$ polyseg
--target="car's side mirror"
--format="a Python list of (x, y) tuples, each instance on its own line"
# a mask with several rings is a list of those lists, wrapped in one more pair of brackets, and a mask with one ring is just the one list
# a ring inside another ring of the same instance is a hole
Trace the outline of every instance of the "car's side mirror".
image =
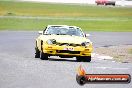
[(85, 37), (89, 37), (91, 35), (89, 34), (85, 34)]
[(43, 33), (43, 31), (38, 31), (39, 35), (42, 35)]

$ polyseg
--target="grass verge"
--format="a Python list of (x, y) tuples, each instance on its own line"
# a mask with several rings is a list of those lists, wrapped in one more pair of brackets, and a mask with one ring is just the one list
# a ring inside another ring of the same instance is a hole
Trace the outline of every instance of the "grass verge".
[[(114, 7), (90, 6), (81, 4), (81, 5), (66, 4), (62, 4), (42, 3), (20, 2), (8, 1), (0, 1), (0, 30), (40, 30), (42, 29), (49, 24), (59, 24), (74, 25), (78, 26), (87, 31), (120, 31), (125, 32), (123, 31), (132, 32), (132, 13), (131, 8), (125, 7)], [(16, 17), (19, 16), (21, 17)], [(22, 18), (25, 17), (24, 19)], [(29, 18), (32, 17), (34, 18)]]
[(132, 29), (130, 28), (132, 28), (131, 23), (132, 25), (132, 20), (119, 19), (121, 20), (119, 21), (118, 21), (115, 19), (112, 20), (103, 18), (101, 20), (97, 18), (89, 18), (85, 19), (81, 18), (80, 19), (72, 18), (64, 18), (66, 19), (62, 18), (61, 19), (59, 18), (49, 18), (51, 17), (45, 18), (19, 18), (15, 17), (17, 18), (0, 18), (0, 30), (41, 30), (46, 26), (50, 24), (54, 24), (59, 25), (59, 24), (64, 25), (62, 24), (69, 25), (75, 25), (81, 27), (83, 30), (88, 31), (120, 31), (124, 32), (125, 31), (130, 31), (131, 33)]
[(95, 48), (95, 53), (97, 53), (101, 55), (108, 55), (114, 58), (112, 59), (118, 62), (127, 63), (131, 62), (132, 64), (132, 54), (131, 49), (132, 51), (132, 45), (118, 45), (120, 46), (116, 46), (104, 47)]

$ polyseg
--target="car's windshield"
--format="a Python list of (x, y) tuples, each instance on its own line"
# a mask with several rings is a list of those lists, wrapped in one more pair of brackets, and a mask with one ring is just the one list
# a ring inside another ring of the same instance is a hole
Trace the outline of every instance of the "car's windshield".
[(49, 27), (45, 32), (44, 34), (49, 34), (62, 35), (70, 35), (79, 36), (83, 37), (83, 33), (79, 28), (75, 29), (76, 28), (72, 28), (58, 27)]

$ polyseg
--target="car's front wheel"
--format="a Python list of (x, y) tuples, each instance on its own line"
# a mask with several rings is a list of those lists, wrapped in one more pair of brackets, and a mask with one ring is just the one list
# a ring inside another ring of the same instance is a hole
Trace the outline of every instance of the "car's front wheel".
[(35, 58), (40, 58), (40, 52), (38, 48), (36, 46), (35, 51)]
[(48, 55), (42, 52), (40, 54), (40, 59), (43, 60), (48, 60)]
[(77, 62), (82, 62), (80, 61), (86, 62), (90, 62), (91, 60), (91, 56), (79, 56), (81, 57), (76, 57)]
[(79, 62), (83, 61), (82, 60), (82, 57), (76, 57), (76, 61)]
[(85, 62), (90, 62), (91, 60), (91, 56), (85, 56), (83, 60)]

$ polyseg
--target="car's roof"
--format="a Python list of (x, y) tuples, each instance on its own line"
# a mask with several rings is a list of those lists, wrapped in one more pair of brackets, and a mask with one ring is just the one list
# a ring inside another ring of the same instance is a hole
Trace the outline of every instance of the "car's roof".
[(48, 25), (47, 28), (52, 27), (58, 27), (71, 28), (75, 28), (76, 29), (80, 27), (74, 26), (62, 25)]
[(80, 27), (74, 26), (69, 26), (69, 28), (73, 28), (78, 29)]
[(50, 27), (67, 27), (67, 25), (48, 25), (47, 27), (49, 28)]

